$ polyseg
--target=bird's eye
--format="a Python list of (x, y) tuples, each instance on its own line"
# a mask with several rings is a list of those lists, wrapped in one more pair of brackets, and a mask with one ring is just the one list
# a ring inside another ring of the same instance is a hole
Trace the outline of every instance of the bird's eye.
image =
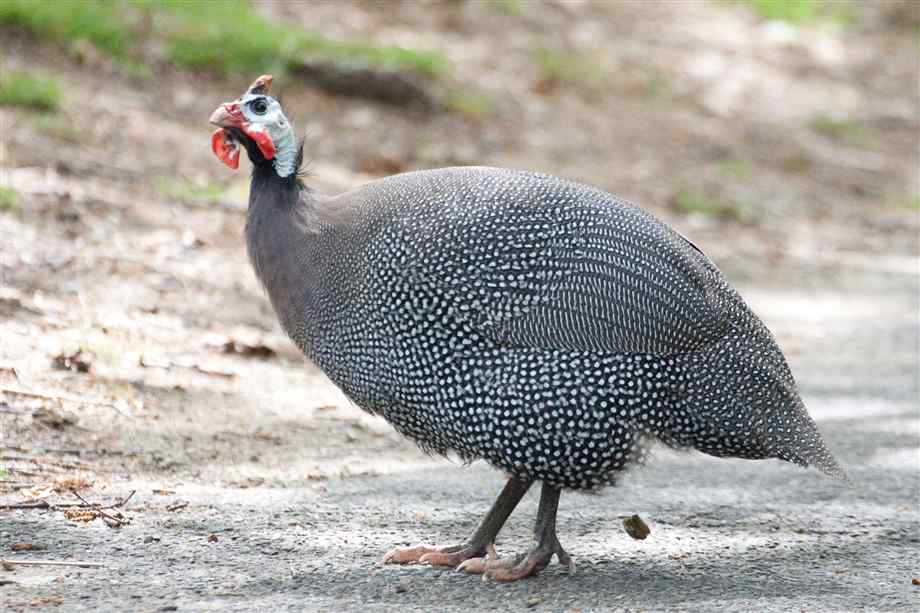
[(250, 103), (250, 107), (256, 114), (260, 115), (264, 115), (267, 111), (268, 105), (264, 98), (258, 98)]

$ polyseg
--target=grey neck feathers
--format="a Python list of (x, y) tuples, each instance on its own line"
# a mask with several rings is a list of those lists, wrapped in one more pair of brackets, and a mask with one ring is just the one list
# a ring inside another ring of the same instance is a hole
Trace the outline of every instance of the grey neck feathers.
[(305, 309), (309, 307), (314, 288), (313, 243), (305, 223), (313, 202), (312, 193), (296, 181), (271, 176), (274, 172), (266, 167), (261, 171), (257, 170), (253, 177), (245, 234), (250, 260), (258, 277), (267, 293), (284, 331), (305, 350)]
[(288, 177), (297, 170), (297, 157), (298, 151), (296, 139), (293, 130), (288, 129), (281, 132), (277, 137), (273, 136), (276, 152), (273, 164), (275, 171), (280, 177), (284, 178)]

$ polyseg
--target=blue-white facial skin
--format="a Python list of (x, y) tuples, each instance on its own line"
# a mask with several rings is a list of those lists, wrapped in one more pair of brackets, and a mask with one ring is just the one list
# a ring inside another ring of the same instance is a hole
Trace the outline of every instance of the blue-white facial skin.
[(275, 157), (273, 162), (276, 173), (282, 177), (286, 177), (296, 171), (297, 144), (292, 125), (285, 115), (279, 103), (273, 97), (263, 94), (246, 93), (237, 102), (246, 122), (250, 124), (249, 130), (264, 131), (270, 136), (275, 147)]

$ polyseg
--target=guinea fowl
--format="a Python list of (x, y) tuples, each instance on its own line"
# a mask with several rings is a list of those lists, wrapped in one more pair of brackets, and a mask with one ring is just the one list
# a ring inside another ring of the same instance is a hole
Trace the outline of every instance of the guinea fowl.
[[(428, 452), (484, 460), (509, 475), (508, 483), (476, 531), (464, 543), (451, 547), (420, 546), (390, 551), (383, 561), (453, 566), (497, 580), (514, 580), (540, 572), (555, 555), (566, 566), (572, 563), (556, 537), (556, 515), (561, 489), (589, 490), (612, 484), (623, 469), (644, 458), (649, 440), (723, 457), (778, 458), (844, 478), (804, 406), (783, 355), (772, 336), (710, 260), (687, 239), (645, 211), (602, 190), (541, 174), (486, 167), (449, 168), (392, 175), (334, 197), (324, 196), (307, 187), (298, 174), (303, 149), (279, 103), (267, 94), (273, 78), (264, 74), (241, 97), (214, 110), (212, 148), (221, 160), (236, 169), (242, 145), (252, 161), (253, 171), (245, 234), (250, 258), (286, 334), (357, 406), (382, 417)], [(530, 487), (537, 480), (542, 483), (533, 550), (515, 557), (497, 558), (492, 545), (503, 524)]]

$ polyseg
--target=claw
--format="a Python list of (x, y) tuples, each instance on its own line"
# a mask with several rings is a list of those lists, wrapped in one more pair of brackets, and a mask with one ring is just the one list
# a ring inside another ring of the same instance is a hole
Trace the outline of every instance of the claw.
[(486, 556), (480, 557), (473, 557), (461, 562), (458, 566), (454, 569), (459, 572), (465, 572), (473, 574), (483, 574), (490, 564), (498, 560), (498, 556), (494, 544), (490, 543), (486, 548)]
[(574, 559), (570, 556), (565, 551), (560, 548), (556, 555), (560, 564), (566, 567), (570, 574), (575, 574), (576, 567)]
[(470, 573), (481, 574), (484, 582), (493, 581), (514, 581), (535, 575), (548, 565), (554, 555), (558, 558), (561, 564), (567, 567), (570, 573), (574, 573), (576, 567), (573, 560), (560, 546), (556, 550), (536, 549), (527, 554), (520, 554), (509, 558), (499, 559), (496, 554), (494, 546), (489, 548), (487, 557), (472, 558), (460, 564), (455, 570)]
[(457, 565), (463, 558), (459, 552), (439, 551), (435, 551), (424, 555), (418, 560), (419, 564), (425, 564), (433, 566), (445, 566), (452, 567)]
[(411, 564), (420, 562), (421, 558), (428, 554), (437, 552), (439, 548), (432, 546), (420, 544), (414, 547), (406, 548), (396, 548), (388, 552), (382, 559), (382, 564)]

